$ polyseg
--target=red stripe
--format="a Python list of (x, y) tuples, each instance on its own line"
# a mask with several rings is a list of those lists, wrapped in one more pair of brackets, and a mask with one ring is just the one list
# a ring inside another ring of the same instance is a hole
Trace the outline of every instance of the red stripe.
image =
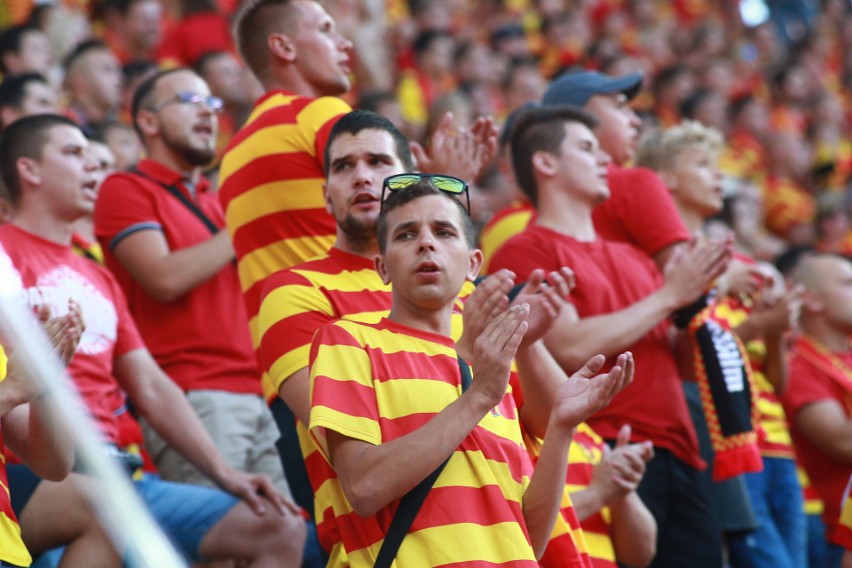
[(277, 182), (295, 180), (305, 180), (312, 181), (318, 185), (325, 179), (316, 157), (304, 152), (277, 152), (277, 153), (256, 157), (223, 179), (219, 194), (225, 209), (230, 201), (246, 192), (262, 185)]
[(304, 237), (322, 237), (336, 234), (336, 225), (334, 219), (324, 208), (313, 208), (276, 211), (235, 228), (233, 235), (235, 251), (240, 260), (253, 251), (284, 239)]
[(255, 108), (266, 102), (272, 96), (282, 95), (286, 97), (280, 105), (268, 109), (243, 126), (234, 136), (227, 148), (226, 152), (242, 142), (258, 131), (272, 125), (297, 124), (298, 114), (315, 99), (297, 96), (291, 99), (289, 93), (274, 93), (259, 100)]
[(357, 418), (366, 418), (374, 421), (378, 421), (375, 393), (374, 389), (350, 380), (345, 390), (345, 396), (341, 396), (340, 382), (322, 375), (317, 375), (312, 382), (313, 392), (312, 404), (316, 405), (317, 403), (349, 416)]
[(544, 556), (540, 560), (540, 564), (542, 568), (589, 568), (590, 562), (582, 557), (575, 544), (571, 534), (565, 533), (549, 540)]

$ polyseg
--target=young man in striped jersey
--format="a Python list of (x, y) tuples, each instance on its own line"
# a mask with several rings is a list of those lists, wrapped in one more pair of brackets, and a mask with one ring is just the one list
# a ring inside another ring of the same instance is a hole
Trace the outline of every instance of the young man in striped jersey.
[[(476, 340), (471, 361), (476, 377), (468, 390), (462, 389), (460, 364), (450, 334), (454, 302), (464, 282), (475, 278), (482, 263), (481, 252), (473, 248), (472, 222), (460, 203), (426, 178), (389, 195), (379, 219), (377, 270), (384, 283), (393, 285), (391, 315), (371, 324), (341, 321), (321, 327), (311, 346), (311, 434), (339, 477), (349, 511), (348, 522), (338, 524), (351, 566), (373, 565), (400, 499), (449, 457), (449, 461), (396, 555), (399, 564), (407, 566), (438, 566), (461, 562), (484, 566), (496, 563), (535, 567), (546, 546), (557, 515), (565, 481), (567, 453), (574, 427), (629, 382), (633, 371), (632, 355), (623, 353), (609, 375), (589, 379), (603, 363), (599, 357), (560, 387), (535, 474), (522, 442), (515, 405), (508, 387), (509, 367), (527, 329), (528, 305), (518, 305), (494, 318)], [(539, 341), (520, 348), (537, 350), (536, 364), (558, 368)]]

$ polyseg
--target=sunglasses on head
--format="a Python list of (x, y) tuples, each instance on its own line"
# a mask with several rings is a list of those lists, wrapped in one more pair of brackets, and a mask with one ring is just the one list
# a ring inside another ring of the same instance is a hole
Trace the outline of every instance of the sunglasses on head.
[(470, 201), (467, 182), (461, 179), (451, 176), (439, 174), (415, 173), (400, 174), (387, 177), (383, 182), (381, 200), (382, 206), (385, 199), (385, 190), (392, 192), (403, 190), (421, 181), (426, 180), (430, 181), (435, 188), (443, 192), (456, 196), (464, 194), (466, 199), (466, 210), (470, 215)]

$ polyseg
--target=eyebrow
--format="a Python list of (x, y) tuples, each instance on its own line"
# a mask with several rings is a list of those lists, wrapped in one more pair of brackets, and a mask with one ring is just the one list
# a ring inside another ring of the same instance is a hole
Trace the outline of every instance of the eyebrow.
[[(441, 219), (428, 221), (430, 225), (435, 225), (441, 228), (450, 228), (458, 232), (460, 230), (457, 225), (450, 221)], [(421, 223), (415, 220), (411, 220), (400, 224), (393, 228), (393, 233), (395, 233), (409, 229), (417, 226)]]
[[(368, 157), (372, 159), (376, 158), (387, 161), (393, 161), (393, 157), (391, 155), (383, 153), (367, 153)], [(353, 154), (347, 154), (334, 159), (331, 163), (332, 166), (338, 165), (338, 164), (349, 161), (353, 159)]]

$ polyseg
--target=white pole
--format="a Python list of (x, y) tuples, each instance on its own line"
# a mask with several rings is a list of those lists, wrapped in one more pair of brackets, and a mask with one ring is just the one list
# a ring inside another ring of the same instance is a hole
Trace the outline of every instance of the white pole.
[(115, 461), (107, 457), (101, 435), (90, 416), (81, 409), (87, 408), (76, 390), (69, 387), (70, 381), (57, 357), (53, 354), (48, 338), (24, 301), (25, 295), (18, 276), (5, 252), (0, 246), (0, 330), (14, 352), (17, 367), (42, 386), (53, 417), (72, 435), (82, 468), (97, 483), (87, 483), (89, 498), (102, 525), (110, 536), (117, 550), (122, 551), (127, 565), (133, 568), (185, 568), (186, 564), (177, 553), (157, 525), (133, 487), (127, 474), (121, 470)]

